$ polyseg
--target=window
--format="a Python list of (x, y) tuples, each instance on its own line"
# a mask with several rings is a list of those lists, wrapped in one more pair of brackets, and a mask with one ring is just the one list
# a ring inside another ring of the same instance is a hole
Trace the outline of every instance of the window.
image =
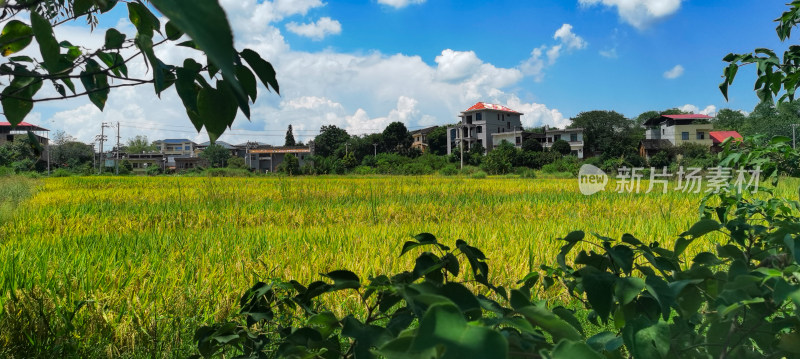
[(7, 141), (12, 142), (13, 142), (14, 136), (12, 135), (7, 135)]
[(704, 132), (697, 132), (696, 137), (697, 140), (703, 140), (705, 139)]
[(455, 129), (451, 129), (450, 134), (450, 136), (451, 140), (456, 138), (457, 134), (457, 130)]
[(189, 146), (185, 146), (185, 148), (183, 149), (187, 150), (191, 150), (191, 147)]
[(476, 121), (482, 121), (482, 112), (481, 114), (480, 112), (476, 114)]
[(467, 124), (472, 124), (472, 115), (468, 115), (467, 117), (466, 115), (466, 120)]
[(478, 126), (477, 129), (477, 133), (482, 133), (482, 126)]
[(665, 129), (662, 129), (662, 135), (666, 134), (665, 133)]
[(556, 141), (557, 141), (561, 139), (561, 135), (554, 135), (553, 137), (555, 142)]
[(682, 132), (682, 140), (686, 141), (689, 140), (689, 132)]
[(516, 143), (517, 145), (521, 144), (521, 137), (517, 136), (516, 139)]
[(507, 128), (510, 129), (511, 128), (510, 124), (510, 120), (508, 123), (507, 121)]
[(578, 135), (576, 134), (570, 134), (570, 141), (573, 142), (577, 142), (578, 140)]

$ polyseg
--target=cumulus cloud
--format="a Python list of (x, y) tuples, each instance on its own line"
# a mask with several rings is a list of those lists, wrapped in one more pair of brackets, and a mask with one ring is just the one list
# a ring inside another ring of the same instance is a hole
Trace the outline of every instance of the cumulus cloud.
[(420, 4), (425, 2), (427, 0), (378, 0), (378, 3), (390, 6), (398, 9), (401, 8), (405, 7), (412, 4)]
[(315, 22), (304, 24), (299, 24), (295, 22), (291, 22), (286, 25), (287, 30), (298, 35), (310, 38), (317, 41), (321, 40), (328, 35), (335, 35), (341, 33), (341, 23), (328, 17), (323, 17)]
[[(423, 126), (452, 124), (457, 121), (459, 113), (478, 101), (491, 101), (505, 105), (524, 113), (523, 121), (526, 126), (550, 125), (563, 126), (567, 121), (559, 111), (543, 104), (523, 101), (509, 92), (527, 76), (540, 80), (546, 67), (572, 49), (585, 48), (585, 42), (577, 41), (572, 28), (561, 26), (553, 44), (539, 46), (531, 52), (531, 57), (512, 67), (501, 67), (484, 61), (473, 51), (443, 50), (432, 66), (419, 56), (400, 54), (385, 54), (377, 51), (351, 54), (327, 50), (312, 52), (293, 50), (277, 25), (294, 16), (299, 17), (324, 4), (320, 1), (305, 0), (301, 1), (221, 0), (235, 32), (237, 48), (252, 48), (274, 65), (281, 88), (281, 96), (276, 96), (260, 85), (258, 100), (251, 108), (250, 122), (240, 114), (233, 126), (221, 139), (233, 144), (253, 140), (282, 145), (286, 127), (291, 123), (298, 140), (306, 142), (316, 135), (322, 125), (334, 124), (355, 135), (378, 132), (391, 122), (400, 121), (412, 128)], [(151, 139), (184, 137), (199, 142), (207, 141), (207, 135), (194, 130), (173, 87), (167, 90), (157, 100), (151, 85), (112, 90), (104, 112), (100, 112), (84, 98), (38, 104), (34, 110), (43, 114), (43, 123), (52, 124), (51, 129), (62, 129), (86, 142), (91, 142), (99, 132), (101, 122), (120, 122), (122, 139), (145, 133)], [(159, 47), (156, 54), (167, 63), (176, 64), (186, 56), (205, 64), (205, 56), (196, 51), (169, 45)], [(149, 78), (153, 75), (140, 59), (128, 64), (131, 77)]]
[(677, 12), (680, 8), (682, 0), (579, 0), (580, 4), (586, 6), (602, 5), (608, 7), (616, 7), (618, 14), (622, 20), (639, 29), (643, 29), (655, 21), (664, 18)]
[(599, 51), (600, 55), (606, 58), (614, 59), (618, 58), (618, 55), (616, 47), (612, 48)]
[(586, 47), (587, 43), (584, 39), (577, 35), (572, 32), (573, 26), (565, 23), (555, 33), (553, 38), (560, 41), (562, 44), (566, 45), (568, 49), (582, 49)]
[(701, 114), (711, 116), (715, 116), (717, 113), (717, 107), (713, 105), (708, 105), (702, 110), (696, 106), (691, 104), (687, 104), (677, 108), (682, 111), (687, 112), (694, 114)]
[(684, 69), (682, 65), (676, 65), (676, 66), (669, 70), (665, 72), (664, 71), (663, 77), (667, 79), (675, 79), (683, 75), (684, 71)]

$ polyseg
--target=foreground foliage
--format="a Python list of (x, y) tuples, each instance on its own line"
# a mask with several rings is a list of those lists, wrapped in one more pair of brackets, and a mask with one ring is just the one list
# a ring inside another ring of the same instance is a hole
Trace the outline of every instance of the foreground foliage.
[[(770, 188), (758, 188), (765, 196), (752, 196), (732, 183), (719, 193), (706, 196), (701, 206), (701, 218), (667, 247), (657, 242), (648, 244), (627, 233), (616, 239), (595, 234), (591, 240), (582, 230), (566, 235), (554, 266), (543, 265), (509, 287), (492, 284), (485, 253), (459, 239), (451, 249), (426, 232), (405, 243), (400, 254), (419, 252), (412, 270), (362, 280), (354, 273), (343, 269), (323, 274), (326, 279), (305, 286), (296, 281), (259, 282), (243, 295), (237, 320), (200, 328), (196, 334), (200, 356), (211, 357), (222, 351), (240, 358), (532, 358), (759, 358), (800, 357), (800, 202), (775, 196)], [(721, 165), (737, 168), (762, 168), (768, 179), (776, 182), (786, 162), (793, 163), (798, 157), (783, 138), (776, 138), (768, 145), (728, 154)], [(318, 299), (324, 294), (344, 291), (357, 298), (366, 311), (349, 311), (338, 317)], [(561, 286), (589, 313), (585, 321), (572, 309), (550, 305), (536, 294)], [(712, 232), (723, 238), (710, 250), (690, 255), (686, 251)], [(576, 253), (579, 243), (593, 245)]]

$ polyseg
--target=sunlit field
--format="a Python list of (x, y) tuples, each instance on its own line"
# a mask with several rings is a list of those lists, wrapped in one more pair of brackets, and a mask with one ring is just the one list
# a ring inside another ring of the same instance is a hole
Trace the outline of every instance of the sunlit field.
[[(398, 258), (403, 242), (419, 232), (431, 232), (447, 245), (461, 238), (487, 253), (491, 270), (490, 281), (510, 285), (541, 264), (554, 264), (561, 244), (557, 239), (577, 229), (617, 238), (628, 232), (645, 242), (657, 241), (668, 247), (698, 219), (698, 205), (703, 195), (676, 192), (640, 194), (602, 192), (589, 197), (581, 195), (575, 179), (468, 178), (448, 177), (183, 178), (179, 177), (77, 178), (37, 179), (35, 193), (0, 224), (0, 347), (35, 342), (61, 329), (81, 342), (97, 343), (95, 350), (101, 355), (161, 353), (190, 348), (193, 330), (199, 325), (226, 318), (235, 310), (238, 298), (254, 281), (274, 278), (295, 279), (303, 283), (322, 278), (318, 274), (345, 267), (364, 277), (411, 269), (413, 256)], [(784, 181), (778, 192), (796, 198), (798, 181)], [(66, 319), (81, 301), (88, 301), (74, 316), (71, 330)], [(338, 305), (352, 305), (343, 297)]]

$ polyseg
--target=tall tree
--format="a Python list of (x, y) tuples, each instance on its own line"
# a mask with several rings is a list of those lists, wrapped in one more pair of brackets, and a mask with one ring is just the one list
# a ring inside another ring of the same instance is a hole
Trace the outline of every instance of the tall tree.
[(382, 134), (383, 144), (385, 149), (390, 152), (406, 154), (410, 148), (410, 147), (413, 142), (413, 138), (405, 125), (401, 122), (391, 122), (384, 130)]
[(151, 144), (147, 136), (143, 135), (138, 135), (134, 137), (129, 139), (126, 144), (126, 149), (127, 153), (143, 153), (152, 152), (156, 151), (156, 146)]
[(427, 134), (427, 139), (430, 153), (437, 155), (447, 155), (447, 126), (439, 126)]
[[(187, 116), (198, 131), (205, 128), (213, 141), (233, 124), (238, 111), (250, 118), (250, 103), (255, 101), (258, 93), (256, 77), (268, 88), (278, 93), (279, 89), (274, 67), (249, 48), (239, 52), (235, 47), (232, 30), (219, 0), (176, 1), (172, 0), (129, 1), (103, 0), (0, 0), (0, 22), (3, 26), (0, 45), (4, 59), (0, 64), (0, 74), (10, 76), (0, 94), (0, 104), (8, 121), (15, 125), (24, 120), (38, 102), (86, 96), (100, 111), (104, 110), (111, 88), (150, 85), (158, 96), (173, 85), (186, 110)], [(113, 27), (106, 30), (103, 44), (98, 47), (87, 42), (74, 44), (57, 38), (64, 31), (57, 31), (59, 26), (73, 26), (77, 23), (89, 23), (88, 32), (100, 27), (103, 13), (126, 7), (128, 16), (135, 29), (135, 36), (130, 37)], [(200, 52), (175, 63), (165, 63), (166, 58), (158, 58), (156, 48), (178, 45)], [(133, 59), (147, 63), (152, 78), (129, 77), (128, 66)], [(8, 56), (24, 50), (31, 44), (37, 44), (38, 49), (29, 56)], [(45, 84), (52, 87), (42, 92), (56, 92), (58, 96), (40, 95), (39, 91)], [(150, 5), (168, 20), (165, 25), (150, 9)], [(208, 59), (206, 64), (196, 62), (197, 58)], [(31, 19), (24, 23), (18, 18)], [(186, 41), (185, 34), (192, 40)]]
[(350, 138), (349, 134), (345, 130), (341, 129), (334, 125), (326, 125), (321, 127), (319, 136), (318, 134), (313, 141), (315, 154), (320, 156), (327, 157), (333, 155), (337, 148), (345, 144)]
[(747, 117), (741, 112), (736, 110), (728, 109), (721, 109), (717, 114), (714, 120), (712, 120), (715, 130), (730, 130), (737, 131), (741, 133), (747, 121)]
[(625, 154), (636, 153), (639, 141), (644, 137), (644, 129), (636, 126), (636, 122), (627, 119), (621, 114), (614, 111), (598, 111), (580, 112), (576, 117), (572, 118), (570, 128), (583, 128), (585, 145), (584, 148), (585, 153), (592, 154), (599, 152), (608, 157), (618, 157)]
[(220, 145), (216, 144), (212, 144), (207, 147), (202, 153), (198, 156), (208, 161), (211, 166), (217, 168), (226, 166), (228, 160), (231, 156), (230, 151)]
[(288, 127), (285, 138), (285, 146), (296, 146), (296, 142), (293, 133), (293, 129), (291, 123)]

